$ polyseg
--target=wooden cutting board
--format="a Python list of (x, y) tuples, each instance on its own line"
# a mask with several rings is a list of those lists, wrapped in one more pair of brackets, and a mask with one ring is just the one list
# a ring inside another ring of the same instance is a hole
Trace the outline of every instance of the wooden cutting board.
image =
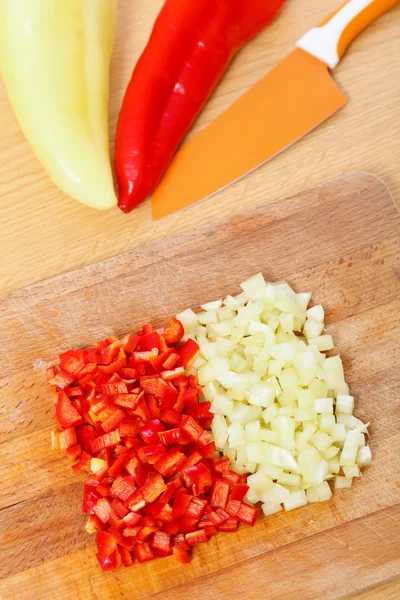
[[(399, 253), (400, 217), (385, 183), (368, 173), (357, 173), (283, 200), (18, 291), (0, 301), (0, 536), (0, 597), (4, 600), (136, 599), (150, 597), (157, 600), (210, 599), (335, 599), (400, 576), (400, 512), (399, 281)], [(147, 321), (158, 324), (185, 307), (193, 307), (228, 293), (236, 293), (241, 280), (261, 270), (269, 281), (286, 278), (297, 291), (313, 290), (313, 301), (325, 305), (327, 327), (343, 360), (347, 379), (356, 398), (356, 415), (371, 423), (370, 431), (374, 462), (352, 489), (335, 494), (332, 501), (260, 519), (254, 529), (241, 527), (237, 534), (218, 534), (210, 543), (196, 548), (191, 565), (183, 566), (169, 558), (107, 574), (101, 573), (94, 556), (94, 539), (82, 531), (85, 519), (80, 511), (82, 481), (70, 471), (70, 461), (61, 453), (50, 452), (50, 431), (53, 427), (53, 401), (40, 365), (72, 346), (84, 346), (111, 333), (122, 334)]]

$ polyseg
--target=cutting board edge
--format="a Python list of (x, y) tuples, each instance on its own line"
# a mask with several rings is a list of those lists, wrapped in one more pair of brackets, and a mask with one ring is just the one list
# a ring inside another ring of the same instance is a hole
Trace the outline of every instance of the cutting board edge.
[[(66, 278), (70, 278), (82, 271), (94, 270), (102, 264), (107, 263), (111, 266), (114, 261), (116, 263), (119, 259), (128, 257), (139, 251), (149, 248), (153, 248), (162, 247), (166, 240), (180, 240), (192, 232), (196, 232), (200, 229), (204, 231), (217, 225), (227, 219), (223, 217), (209, 223), (188, 229), (175, 235), (154, 242), (141, 247), (134, 248), (120, 254), (111, 256), (99, 261), (87, 264), (83, 266), (73, 270), (60, 273), (54, 276), (31, 284), (22, 288), (15, 290), (8, 294), (0, 295), (0, 304), (19, 297), (23, 293), (29, 296), (34, 296), (36, 291), (44, 288), (51, 282), (58, 282)], [(252, 208), (241, 211), (233, 218), (245, 216), (248, 213), (259, 210), (265, 207), (271, 211), (283, 201), (293, 199), (317, 189), (323, 189), (335, 182), (342, 182), (355, 176), (366, 176), (382, 185), (388, 193), (393, 203), (396, 210), (400, 213), (400, 205), (396, 200), (388, 184), (379, 176), (371, 172), (363, 170), (356, 170), (340, 177), (330, 179), (325, 181), (318, 185), (306, 188), (291, 196), (282, 197), (268, 204), (259, 204)]]

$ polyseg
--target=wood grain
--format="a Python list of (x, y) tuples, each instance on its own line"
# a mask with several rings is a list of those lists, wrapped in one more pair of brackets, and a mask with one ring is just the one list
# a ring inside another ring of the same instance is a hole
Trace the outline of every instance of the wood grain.
[[(152, 242), (191, 228), (288, 195), (359, 169), (369, 170), (384, 178), (398, 198), (400, 194), (399, 98), (400, 94), (400, 5), (372, 24), (354, 43), (335, 72), (335, 78), (351, 99), (346, 107), (311, 134), (253, 174), (212, 198), (184, 212), (153, 223), (150, 219), (150, 203), (147, 202), (128, 216), (117, 210), (107, 214), (99, 213), (78, 204), (62, 195), (48, 179), (23, 138), (11, 110), (3, 85), (0, 80), (0, 192), (1, 196), (0, 211), (0, 281), (3, 292), (15, 290), (21, 287)], [(289, 0), (281, 16), (238, 55), (193, 129), (193, 133), (212, 120), (289, 52), (298, 38), (341, 4), (341, 0)], [(110, 134), (113, 139), (118, 110), (134, 63), (143, 48), (155, 17), (164, 0), (118, 0), (118, 26), (111, 76)]]
[[(386, 186), (372, 174), (358, 173), (276, 203), (264, 206), (30, 287), (0, 299), (0, 494), (0, 598), (33, 600), (145, 598), (260, 598), (265, 588), (270, 599), (337, 599), (383, 583), (387, 589), (400, 574), (400, 494), (399, 299), (399, 258), (400, 216)], [(370, 431), (374, 462), (352, 489), (336, 494), (332, 501), (259, 520), (253, 531), (242, 527), (237, 534), (216, 536), (207, 546), (197, 548), (191, 566), (184, 567), (169, 559), (104, 575), (95, 564), (93, 541), (83, 530), (84, 519), (80, 512), (81, 483), (69, 468), (70, 461), (59, 453), (49, 453), (49, 432), (53, 426), (53, 405), (39, 361), (52, 361), (58, 353), (72, 346), (83, 346), (111, 333), (121, 334), (147, 320), (157, 324), (186, 306), (195, 307), (227, 292), (236, 293), (240, 280), (260, 270), (271, 280), (286, 278), (298, 290), (315, 290), (314, 301), (325, 306), (328, 328), (343, 359), (347, 379), (356, 398), (356, 414), (372, 423)]]

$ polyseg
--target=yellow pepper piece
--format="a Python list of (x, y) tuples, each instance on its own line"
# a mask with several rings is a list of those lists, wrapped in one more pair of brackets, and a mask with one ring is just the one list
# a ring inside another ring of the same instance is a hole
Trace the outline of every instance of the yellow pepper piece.
[(109, 209), (117, 205), (109, 156), (108, 120), (109, 68), (115, 34), (116, 0), (0, 0), (0, 67), (10, 99), (21, 128), (34, 151), (51, 178), (64, 193), (89, 206), (103, 210)]

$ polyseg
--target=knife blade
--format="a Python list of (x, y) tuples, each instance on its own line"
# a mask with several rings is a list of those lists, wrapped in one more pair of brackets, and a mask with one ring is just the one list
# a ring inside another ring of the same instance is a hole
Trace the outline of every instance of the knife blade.
[(249, 173), (293, 144), (343, 107), (348, 98), (335, 82), (330, 72), (338, 63), (353, 39), (369, 24), (400, 1), (396, 0), (350, 0), (320, 25), (312, 29), (299, 40), (295, 49), (253, 87), (217, 118), (179, 150), (152, 197), (152, 213), (154, 220), (166, 216), (214, 194)]

